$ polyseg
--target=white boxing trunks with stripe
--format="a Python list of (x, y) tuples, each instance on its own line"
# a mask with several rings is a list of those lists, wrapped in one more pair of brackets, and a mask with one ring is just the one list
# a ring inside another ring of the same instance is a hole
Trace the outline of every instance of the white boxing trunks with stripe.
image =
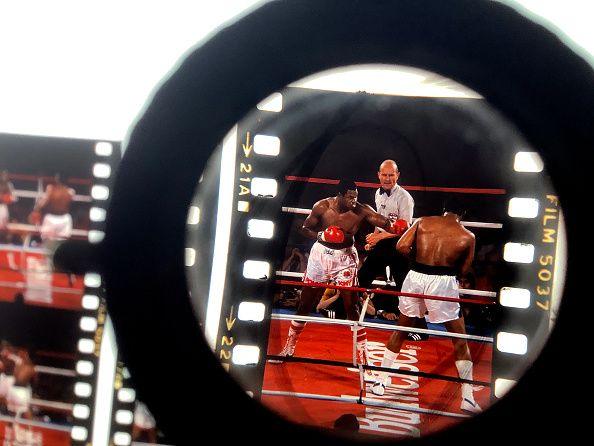
[(332, 249), (317, 242), (312, 247), (308, 260), (306, 272), (303, 281), (306, 283), (316, 282), (321, 283), (332, 283), (343, 286), (354, 286), (356, 283), (358, 260), (358, 255), (356, 249), (352, 246), (341, 249)]

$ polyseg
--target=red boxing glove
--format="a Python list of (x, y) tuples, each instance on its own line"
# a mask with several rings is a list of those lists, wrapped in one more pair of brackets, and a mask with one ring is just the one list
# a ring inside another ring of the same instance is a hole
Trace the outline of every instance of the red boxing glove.
[(28, 222), (33, 225), (39, 225), (41, 222), (41, 213), (38, 211), (34, 211), (30, 213), (28, 217)]
[(343, 243), (345, 239), (344, 232), (340, 227), (336, 226), (329, 226), (326, 230), (318, 233), (318, 240), (323, 241), (329, 243)]
[(14, 201), (12, 195), (9, 193), (4, 193), (1, 198), (1, 202), (4, 204), (10, 204)]
[(408, 223), (406, 220), (402, 219), (398, 219), (392, 223), (390, 227), (390, 232), (398, 236), (404, 234), (409, 227)]

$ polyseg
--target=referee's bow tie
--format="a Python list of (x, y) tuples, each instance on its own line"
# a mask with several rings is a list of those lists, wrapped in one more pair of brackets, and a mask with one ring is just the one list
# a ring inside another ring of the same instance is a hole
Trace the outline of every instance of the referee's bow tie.
[(385, 194), (389, 197), (391, 194), (391, 190), (385, 190), (385, 189), (380, 187), (380, 195)]

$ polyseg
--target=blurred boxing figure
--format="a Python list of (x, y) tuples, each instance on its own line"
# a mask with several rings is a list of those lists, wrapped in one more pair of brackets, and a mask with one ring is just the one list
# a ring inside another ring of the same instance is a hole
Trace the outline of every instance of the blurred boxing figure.
[(136, 442), (144, 442), (152, 444), (157, 444), (157, 432), (155, 419), (143, 402), (137, 400), (134, 412), (134, 418), (132, 432), (132, 440)]
[(6, 229), (9, 221), (9, 210), (8, 206), (16, 201), (16, 197), (14, 193), (14, 188), (12, 184), (9, 180), (8, 172), (4, 169), (0, 174), (0, 231)]
[(0, 360), (2, 372), (0, 375), (0, 406), (4, 407), (7, 413), (18, 418), (32, 419), (30, 405), (32, 394), (31, 384), (36, 375), (33, 362), (32, 362), (26, 349), (12, 347), (7, 343), (3, 343), (0, 355)]
[(29, 217), (29, 223), (38, 225), (41, 220), (41, 212), (45, 213), (41, 227), (41, 236), (43, 241), (67, 239), (71, 236), (72, 230), (72, 218), (70, 214), (70, 207), (75, 193), (74, 189), (68, 187), (61, 182), (60, 174), (56, 174), (52, 184), (48, 184), (44, 194), (41, 198), (35, 205), (33, 210)]
[(6, 406), (8, 393), (14, 384), (14, 362), (10, 360), (11, 348), (10, 344), (3, 340), (0, 345), (0, 414), (6, 414), (7, 412)]
[(36, 375), (34, 365), (30, 358), (29, 353), (26, 349), (20, 348), (16, 351), (14, 374), (15, 379), (14, 384), (8, 394), (7, 399), (7, 404), (8, 412), (13, 414), (17, 417), (32, 419), (30, 404), (32, 397), (32, 391), (31, 384)]
[[(405, 278), (402, 288), (403, 292), (450, 297), (460, 297), (456, 275), (468, 273), (474, 258), (475, 236), (460, 224), (460, 216), (452, 212), (445, 212), (442, 216), (422, 217), (402, 236), (397, 245), (398, 252), (413, 259), (412, 268)], [(445, 324), (446, 329), (450, 332), (465, 334), (465, 321), (460, 315), (460, 305), (456, 302), (414, 298), (402, 296), (399, 305), (400, 315), (398, 326), (414, 327), (415, 319), (425, 317), (428, 322)], [(473, 380), (473, 365), (466, 339), (452, 339), (456, 359), (455, 363), (461, 379)], [(391, 336), (385, 350), (381, 366), (391, 368), (396, 359), (406, 335), (403, 331), (394, 331)], [(474, 400), (472, 385), (465, 382), (462, 386), (462, 395), (461, 410), (469, 412), (478, 413), (482, 410)], [(372, 392), (377, 395), (384, 395), (387, 373), (381, 372), (372, 387)]]
[[(303, 235), (316, 241), (311, 250), (303, 283), (331, 283), (343, 286), (354, 286), (356, 282), (358, 262), (358, 255), (354, 245), (354, 237), (364, 221), (390, 232), (404, 231), (385, 217), (375, 212), (371, 207), (357, 202), (358, 194), (355, 182), (341, 182), (337, 196), (319, 200), (313, 207), (301, 229)], [(304, 285), (296, 315), (305, 316), (312, 312), (324, 293), (324, 288), (305, 287)], [(306, 323), (292, 320), (285, 346), (278, 356), (293, 356), (298, 338)], [(349, 320), (358, 320), (359, 314), (357, 293), (349, 290), (340, 290), (346, 315)], [(360, 329), (357, 334), (357, 352), (360, 363), (367, 364), (366, 341), (367, 337), (364, 329)], [(371, 380), (371, 373), (366, 377)]]

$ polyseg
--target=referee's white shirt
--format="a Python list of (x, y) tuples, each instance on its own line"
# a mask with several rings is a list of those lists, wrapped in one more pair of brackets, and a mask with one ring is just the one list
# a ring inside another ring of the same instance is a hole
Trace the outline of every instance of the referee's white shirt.
[(380, 193), (382, 189), (376, 190), (375, 197), (376, 209), (379, 214), (388, 218), (392, 221), (399, 219), (405, 219), (409, 224), (412, 224), (414, 201), (411, 195), (405, 190), (397, 184), (390, 190), (390, 194), (388, 197), (387, 193)]

